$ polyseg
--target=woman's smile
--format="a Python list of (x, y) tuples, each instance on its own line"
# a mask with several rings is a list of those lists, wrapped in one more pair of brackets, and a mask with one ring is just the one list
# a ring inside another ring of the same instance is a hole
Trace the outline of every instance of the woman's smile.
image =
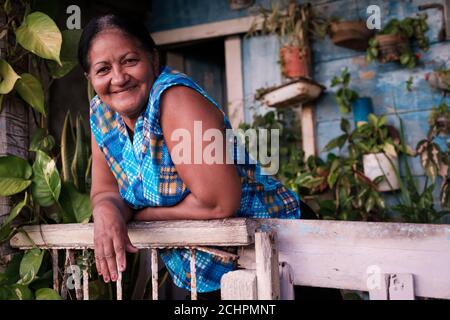
[(98, 34), (95, 38), (89, 51), (89, 56), (90, 68), (88, 76), (96, 92), (102, 101), (106, 104), (113, 110), (124, 116), (124, 120), (131, 119), (131, 127), (133, 127), (132, 123), (139, 115), (147, 104), (149, 93), (155, 79), (155, 73), (148, 53), (141, 47), (137, 41), (116, 29), (108, 29)]

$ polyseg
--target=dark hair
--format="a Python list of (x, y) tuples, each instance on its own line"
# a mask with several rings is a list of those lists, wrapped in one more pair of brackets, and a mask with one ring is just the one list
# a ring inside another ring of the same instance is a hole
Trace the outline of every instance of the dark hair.
[(89, 21), (89, 22), (84, 29), (80, 38), (78, 50), (78, 59), (81, 66), (85, 72), (88, 72), (89, 68), (88, 54), (93, 40), (99, 32), (109, 29), (117, 29), (130, 36), (136, 39), (145, 50), (151, 55), (157, 47), (149, 32), (145, 26), (136, 19), (133, 20), (124, 16), (116, 14), (107, 14), (96, 17)]

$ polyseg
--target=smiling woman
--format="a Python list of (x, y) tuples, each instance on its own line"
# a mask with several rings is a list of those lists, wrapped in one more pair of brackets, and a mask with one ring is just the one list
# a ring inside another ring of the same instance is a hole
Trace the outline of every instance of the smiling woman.
[[(127, 235), (126, 222), (130, 220), (212, 219), (234, 216), (264, 218), (300, 218), (300, 202), (296, 194), (287, 189), (278, 181), (266, 175), (255, 161), (237, 161), (239, 156), (249, 160), (248, 154), (235, 154), (233, 163), (224, 160), (213, 163), (173, 163), (172, 158), (175, 143), (171, 138), (176, 130), (185, 130), (195, 140), (194, 124), (200, 121), (202, 130), (197, 141), (192, 141), (191, 152), (195, 153), (194, 146), (200, 144), (201, 152), (209, 144), (201, 138), (207, 130), (219, 130), (223, 133), (231, 126), (221, 107), (187, 75), (159, 65), (159, 55), (154, 43), (144, 26), (126, 18), (115, 15), (106, 15), (93, 19), (85, 28), (79, 44), (79, 61), (97, 94), (91, 101), (90, 118), (92, 133), (92, 180), (91, 197), (93, 206), (95, 254), (98, 271), (106, 282), (117, 280), (118, 272), (126, 269), (125, 251), (136, 252)], [(197, 268), (197, 291), (208, 292), (219, 289), (221, 276), (235, 267), (232, 262), (224, 262), (221, 258), (205, 252), (198, 252), (196, 260)], [(190, 251), (183, 249), (162, 250), (161, 256), (177, 286), (190, 290)], [(225, 146), (225, 133), (220, 138)]]

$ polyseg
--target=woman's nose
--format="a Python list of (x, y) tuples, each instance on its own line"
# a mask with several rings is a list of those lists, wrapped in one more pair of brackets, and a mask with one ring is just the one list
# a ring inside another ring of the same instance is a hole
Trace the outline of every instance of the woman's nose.
[(113, 67), (112, 78), (111, 80), (111, 84), (117, 86), (121, 86), (128, 82), (129, 76), (119, 67)]

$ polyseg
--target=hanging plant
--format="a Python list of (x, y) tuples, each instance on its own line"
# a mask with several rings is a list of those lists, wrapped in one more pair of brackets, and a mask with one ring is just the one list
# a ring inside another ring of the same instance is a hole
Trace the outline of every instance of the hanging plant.
[[(278, 3), (273, 4), (271, 9), (267, 9), (261, 6), (260, 9), (260, 16), (263, 20), (261, 34), (266, 35), (277, 35), (280, 42), (280, 50), (279, 54), (281, 71), (284, 76), (291, 79), (310, 76), (310, 65), (311, 55), (308, 43), (308, 36), (310, 16), (310, 4), (298, 5), (295, 1), (291, 1), (286, 5), (281, 5)], [(256, 29), (257, 23), (255, 19), (246, 36), (253, 36), (257, 34)]]
[(393, 62), (395, 61), (408, 68), (414, 68), (420, 56), (414, 53), (411, 47), (412, 41), (416, 42), (420, 49), (427, 51), (429, 46), (429, 41), (426, 36), (426, 32), (429, 28), (427, 22), (427, 14), (421, 13), (415, 18), (408, 17), (402, 20), (394, 19), (390, 20), (384, 28), (374, 37), (369, 40), (369, 45), (366, 56), (368, 61), (370, 62), (376, 59), (382, 63)]
[(360, 20), (352, 21), (344, 21), (337, 20), (330, 22), (329, 34), (332, 41), (335, 45), (347, 48), (358, 51), (365, 51), (368, 47), (368, 42), (373, 34), (373, 30), (368, 29), (365, 21)]

